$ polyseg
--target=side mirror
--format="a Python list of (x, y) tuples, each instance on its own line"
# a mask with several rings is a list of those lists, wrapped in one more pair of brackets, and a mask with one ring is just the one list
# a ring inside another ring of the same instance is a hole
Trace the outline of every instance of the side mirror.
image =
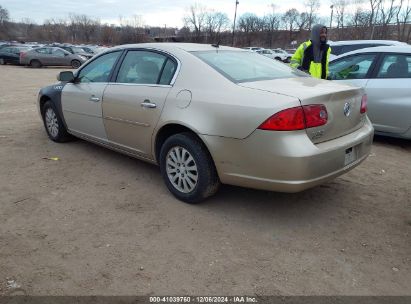
[(57, 79), (58, 81), (67, 82), (73, 82), (75, 78), (75, 77), (72, 71), (63, 71), (58, 74)]

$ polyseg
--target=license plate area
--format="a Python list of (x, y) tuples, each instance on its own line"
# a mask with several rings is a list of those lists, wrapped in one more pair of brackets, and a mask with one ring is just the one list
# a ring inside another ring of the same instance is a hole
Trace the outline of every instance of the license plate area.
[(348, 165), (356, 160), (356, 147), (352, 147), (345, 150), (345, 155), (344, 166)]

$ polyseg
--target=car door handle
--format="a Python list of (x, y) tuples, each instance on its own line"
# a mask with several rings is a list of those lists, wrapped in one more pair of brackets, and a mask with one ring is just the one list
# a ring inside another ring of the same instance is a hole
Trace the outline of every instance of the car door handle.
[(156, 108), (156, 104), (151, 102), (149, 101), (151, 100), (143, 100), (145, 101), (141, 103), (141, 106), (147, 108)]
[(89, 99), (89, 101), (98, 102), (100, 101), (100, 98), (99, 97), (91, 96)]

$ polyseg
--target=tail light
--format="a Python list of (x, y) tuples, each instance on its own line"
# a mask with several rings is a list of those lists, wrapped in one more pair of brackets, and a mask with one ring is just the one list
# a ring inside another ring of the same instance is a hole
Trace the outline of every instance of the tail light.
[(362, 97), (361, 104), (360, 113), (363, 114), (367, 112), (367, 106), (368, 98), (366, 94), (365, 93)]
[(26, 56), (26, 52), (20, 52), (20, 59), (22, 59)]
[(328, 118), (328, 114), (325, 105), (307, 105), (286, 109), (275, 114), (269, 118), (257, 128), (263, 130), (282, 131), (287, 131), (300, 130), (308, 128), (316, 127), (327, 124)]

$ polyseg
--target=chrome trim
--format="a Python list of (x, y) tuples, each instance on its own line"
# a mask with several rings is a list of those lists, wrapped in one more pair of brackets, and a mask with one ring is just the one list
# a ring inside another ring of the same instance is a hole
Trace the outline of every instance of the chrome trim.
[(131, 86), (137, 86), (154, 87), (159, 87), (170, 88), (173, 86), (169, 85), (151, 84), (146, 84), (128, 83), (122, 83), (112, 82), (108, 84), (110, 85), (114, 85)]
[(63, 111), (63, 115), (65, 111), (66, 112), (67, 112), (79, 115), (83, 115), (85, 116), (98, 118), (102, 118), (103, 117), (98, 115), (86, 114), (81, 112), (77, 112), (65, 109)]
[(150, 124), (145, 123), (141, 123), (127, 120), (113, 117), (107, 116), (105, 116), (104, 119), (115, 121), (117, 122), (130, 124), (145, 127), (150, 127)]
[(145, 101), (141, 103), (141, 107), (150, 108), (156, 108), (157, 106), (156, 104), (149, 101), (150, 100), (145, 100)]

